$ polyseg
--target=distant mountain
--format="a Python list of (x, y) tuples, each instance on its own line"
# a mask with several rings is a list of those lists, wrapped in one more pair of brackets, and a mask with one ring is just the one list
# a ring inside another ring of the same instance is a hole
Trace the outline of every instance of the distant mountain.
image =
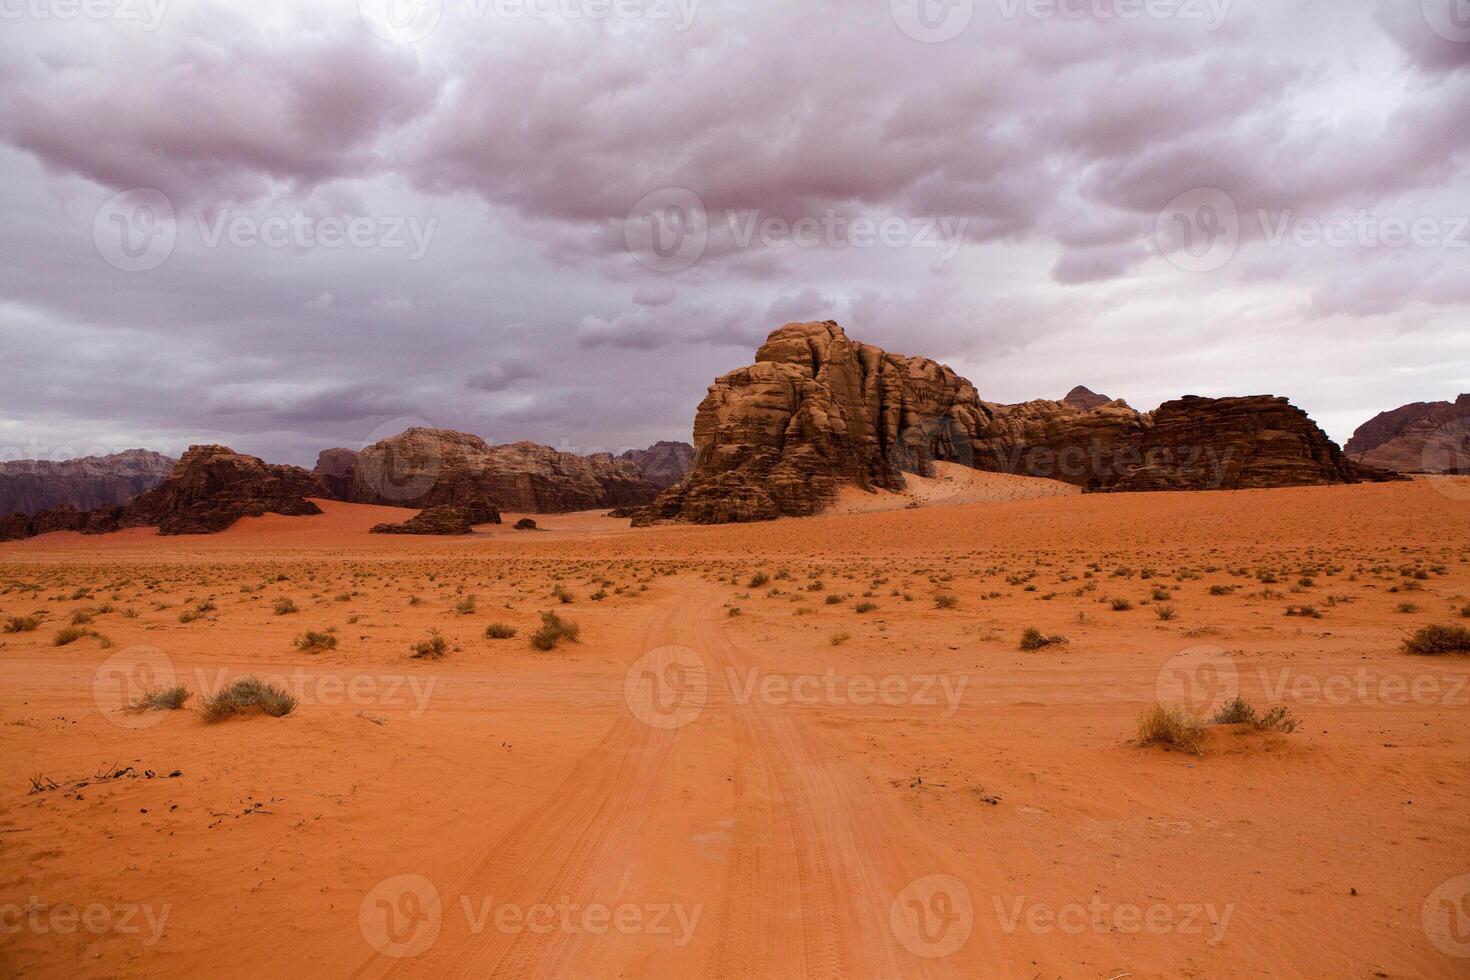
[(1344, 448), (1351, 458), (1367, 465), (1399, 472), (1421, 472), (1430, 473), (1463, 472), (1470, 467), (1470, 394), (1461, 394), (1456, 401), (1417, 402), (1381, 413), (1358, 428)]
[(1090, 411), (1107, 404), (1114, 400), (1107, 396), (1096, 393), (1084, 386), (1078, 385), (1062, 399), (1063, 403), (1083, 411)]
[(52, 507), (67, 505), (81, 511), (124, 504), (136, 496), (161, 484), (178, 461), (155, 452), (136, 449), (105, 456), (93, 456), (63, 461), (25, 460), (0, 463), (0, 516), (18, 513), (30, 516)]
[(683, 442), (661, 441), (646, 449), (627, 451), (618, 458), (635, 463), (642, 471), (645, 479), (661, 491), (675, 484), (689, 472), (694, 456), (694, 446)]

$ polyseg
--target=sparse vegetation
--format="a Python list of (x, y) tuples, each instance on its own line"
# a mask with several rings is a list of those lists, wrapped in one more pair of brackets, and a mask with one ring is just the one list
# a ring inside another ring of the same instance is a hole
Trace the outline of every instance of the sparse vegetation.
[(547, 651), (553, 649), (563, 639), (574, 642), (579, 639), (580, 629), (576, 624), (563, 619), (553, 612), (543, 612), (542, 617), (542, 625), (531, 637), (531, 645), (538, 650)]
[(1157, 704), (1140, 715), (1137, 737), (1142, 745), (1162, 745), (1197, 755), (1203, 755), (1203, 734), (1204, 726), (1199, 719), (1187, 713), (1180, 707)]
[(865, 601), (855, 605), (854, 610), (860, 614), (865, 614), (876, 610), (879, 608), (876, 603)]
[(1255, 707), (1239, 696), (1225, 703), (1211, 719), (1211, 724), (1222, 725), (1250, 725), (1261, 731), (1274, 731), (1284, 734), (1291, 734), (1299, 729), (1301, 722), (1292, 716), (1289, 708), (1284, 705), (1279, 705), (1271, 709), (1262, 716)]
[(1034, 627), (1027, 627), (1022, 634), (1020, 642), (1020, 649), (1024, 651), (1034, 651), (1043, 649), (1049, 646), (1067, 644), (1065, 637), (1055, 635), (1049, 636), (1043, 634)]
[(36, 616), (12, 616), (7, 618), (3, 628), (4, 633), (18, 633), (34, 631), (39, 628), (40, 622)]
[(487, 625), (484, 636), (488, 639), (502, 640), (514, 638), (517, 634), (516, 628), (504, 623), (498, 622)]
[(1170, 604), (1156, 605), (1154, 609), (1156, 617), (1162, 621), (1171, 621), (1175, 619), (1177, 615), (1176, 608)]
[(412, 645), (411, 650), (412, 659), (440, 659), (447, 653), (448, 649), (447, 643), (443, 637), (437, 629), (431, 629), (429, 639)]
[(958, 597), (952, 594), (942, 593), (935, 596), (935, 607), (939, 609), (954, 609), (958, 607), (959, 602)]
[(1428, 656), (1452, 654), (1470, 654), (1470, 629), (1456, 625), (1430, 625), (1422, 628), (1403, 642), (1406, 653)]
[(829, 636), (828, 641), (831, 646), (839, 646), (849, 641), (851, 637), (849, 633), (845, 631), (836, 631)]
[(152, 710), (180, 710), (192, 695), (188, 689), (180, 684), (171, 687), (152, 690), (147, 692), (132, 702), (125, 710), (129, 712), (136, 713)]
[(200, 714), (204, 721), (212, 723), (236, 716), (263, 714), (273, 717), (283, 717), (290, 714), (297, 705), (297, 700), (282, 689), (252, 676), (237, 680), (216, 694), (204, 699), (200, 708)]
[(323, 632), (308, 630), (293, 641), (294, 648), (307, 653), (315, 653), (335, 649), (338, 644), (338, 638), (329, 631)]
[(274, 601), (273, 608), (276, 615), (283, 615), (292, 614), (298, 612), (298, 608), (292, 599), (283, 597)]
[(1128, 611), (1134, 608), (1132, 602), (1125, 598), (1114, 598), (1110, 600), (1111, 608), (1115, 611)]
[(463, 615), (471, 614), (475, 611), (477, 600), (474, 594), (463, 596), (455, 606), (456, 613)]

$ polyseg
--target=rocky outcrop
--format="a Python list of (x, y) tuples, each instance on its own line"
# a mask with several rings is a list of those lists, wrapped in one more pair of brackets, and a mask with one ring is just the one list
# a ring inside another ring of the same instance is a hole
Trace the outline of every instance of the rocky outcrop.
[(1461, 394), (1455, 402), (1442, 401), (1413, 403), (1382, 413), (1359, 427), (1344, 448), (1352, 459), (1366, 465), (1402, 473), (1470, 473), (1470, 394)]
[(322, 482), (333, 499), (347, 501), (351, 493), (358, 452), (345, 448), (333, 448), (321, 451), (313, 471)]
[(371, 528), (371, 533), (383, 534), (458, 536), (471, 534), (475, 523), (474, 516), (467, 510), (454, 507), (432, 507), (422, 511), (414, 517), (402, 523), (381, 523)]
[(622, 454), (619, 458), (637, 465), (642, 473), (645, 480), (661, 491), (680, 481), (689, 472), (694, 454), (694, 446), (683, 442), (661, 441), (643, 450), (631, 450)]
[(638, 507), (650, 503), (657, 493), (635, 464), (604, 453), (583, 457), (527, 442), (491, 447), (477, 436), (446, 430), (415, 428), (366, 448), (358, 455), (349, 499), (358, 502), (412, 507), (453, 506), (472, 509), (541, 513), (556, 513), (613, 507)]
[[(243, 517), (272, 513), (296, 516), (322, 513), (308, 497), (327, 497), (326, 489), (314, 474), (298, 467), (267, 464), (255, 457), (239, 454), (221, 445), (192, 446), (160, 485), (141, 494), (124, 505), (82, 512), (66, 505), (44, 511), (26, 520), (25, 537), (57, 530), (78, 530), (84, 533), (103, 533), (132, 527), (157, 527), (160, 534), (171, 535), (212, 533), (226, 529)], [(12, 533), (16, 528), (13, 517), (4, 524)]]
[(178, 461), (158, 453), (137, 449), (105, 456), (93, 456), (63, 461), (25, 460), (0, 463), (0, 514), (18, 513), (29, 516), (60, 505), (68, 505), (79, 512), (124, 504), (135, 496), (160, 484)]
[(904, 357), (849, 340), (836, 322), (790, 324), (772, 333), (756, 355), (756, 363), (718, 378), (697, 410), (694, 430), (695, 456), (688, 478), (663, 493), (638, 524), (668, 519), (711, 524), (817, 513), (834, 499), (838, 486), (845, 483), (873, 489), (902, 490), (904, 472), (932, 475), (934, 460), (970, 462), (972, 442), (980, 421), (980, 399), (968, 381), (929, 359)]
[(1063, 403), (1081, 411), (1089, 411), (1103, 406), (1114, 400), (1107, 396), (1096, 393), (1084, 386), (1078, 385), (1062, 399)]
[(1063, 480), (1093, 491), (1234, 489), (1353, 482), (1382, 475), (1352, 463), (1301, 410), (1274, 396), (1211, 399), (1187, 396), (1147, 414), (1080, 388), (1063, 400), (1000, 405), (982, 402), (971, 383), (931, 360), (898, 355), (849, 340), (835, 322), (790, 324), (773, 333), (757, 353), (755, 364), (718, 378), (699, 407), (695, 423), (695, 457), (689, 475), (632, 518), (637, 525), (665, 522), (723, 523), (815, 514), (831, 502), (841, 484), (884, 490), (902, 490), (905, 473), (931, 477), (936, 460), (980, 469)]

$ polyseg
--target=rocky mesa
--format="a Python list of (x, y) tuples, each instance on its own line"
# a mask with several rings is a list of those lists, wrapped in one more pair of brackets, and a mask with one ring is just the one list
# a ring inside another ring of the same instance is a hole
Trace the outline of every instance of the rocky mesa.
[(28, 516), (63, 505), (82, 511), (123, 504), (139, 494), (159, 485), (173, 469), (178, 460), (156, 452), (136, 449), (104, 456), (92, 456), (62, 461), (24, 460), (0, 463), (0, 514), (17, 513)]
[(1381, 413), (1359, 427), (1344, 448), (1352, 459), (1365, 465), (1402, 473), (1426, 473), (1437, 474), (1470, 472), (1470, 394), (1461, 394), (1454, 402), (1444, 401), (1412, 403)]
[(1063, 399), (1001, 406), (982, 401), (972, 383), (927, 358), (903, 356), (850, 340), (834, 321), (789, 324), (773, 332), (756, 354), (756, 363), (718, 378), (698, 409), (694, 426), (695, 454), (690, 473), (634, 519), (639, 524), (663, 522), (726, 523), (815, 514), (830, 504), (843, 483), (873, 490), (900, 490), (905, 472), (929, 477), (937, 460), (980, 469), (1061, 480), (1095, 491), (1242, 489), (1353, 482), (1382, 475), (1354, 464), (1304, 412), (1279, 397), (1202, 398), (1189, 395), (1145, 414), (1080, 387)]

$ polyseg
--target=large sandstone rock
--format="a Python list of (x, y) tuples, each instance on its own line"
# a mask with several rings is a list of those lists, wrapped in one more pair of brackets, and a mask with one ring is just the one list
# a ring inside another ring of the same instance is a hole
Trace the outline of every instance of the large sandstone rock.
[(1084, 386), (1078, 385), (1061, 400), (1066, 404), (1082, 411), (1088, 411), (1100, 407), (1114, 401), (1107, 396), (1096, 393)]
[(641, 507), (652, 501), (658, 491), (644, 479), (636, 464), (604, 454), (579, 456), (527, 442), (491, 447), (481, 437), (447, 430), (415, 428), (366, 448), (358, 455), (349, 499), (359, 502), (409, 507), (454, 506), (487, 512), (497, 510), (542, 513), (556, 513), (612, 507)]
[(23, 460), (0, 463), (0, 514), (19, 513), (30, 516), (62, 504), (81, 511), (124, 504), (135, 496), (160, 484), (170, 473), (177, 461), (159, 453), (138, 449), (99, 457), (87, 457), (63, 461)]
[(849, 340), (835, 322), (790, 324), (774, 332), (757, 353), (755, 364), (719, 377), (698, 409), (695, 424), (695, 456), (690, 474), (633, 519), (639, 525), (669, 521), (722, 523), (814, 514), (830, 503), (840, 485), (899, 491), (905, 473), (932, 476), (934, 461), (957, 463), (979, 469), (1063, 480), (1093, 491), (1229, 489), (1351, 482), (1382, 475), (1353, 464), (1301, 410), (1274, 396), (1210, 399), (1187, 396), (1146, 414), (1079, 388), (1064, 400), (1005, 405), (983, 403), (971, 384), (946, 367), (923, 358), (901, 356)]
[(407, 521), (400, 523), (381, 523), (371, 528), (371, 533), (378, 534), (435, 535), (452, 536), (471, 534), (475, 522), (471, 513), (461, 508), (440, 506), (426, 509)]
[(333, 448), (321, 451), (313, 471), (321, 480), (333, 499), (347, 501), (351, 493), (358, 452), (345, 448)]
[(0, 524), (0, 534), (27, 537), (59, 530), (76, 530), (94, 535), (134, 527), (157, 527), (160, 534), (171, 535), (212, 533), (226, 529), (242, 517), (274, 513), (292, 516), (319, 514), (321, 509), (307, 497), (326, 497), (328, 492), (316, 475), (299, 467), (267, 464), (261, 460), (218, 445), (191, 446), (160, 485), (137, 496), (124, 505), (98, 508), (84, 513), (66, 504), (51, 508), (27, 519), (24, 534), (16, 534), (17, 524), (13, 517)]
[(1446, 401), (1413, 403), (1378, 415), (1358, 428), (1344, 448), (1352, 459), (1365, 465), (1403, 473), (1470, 473), (1470, 394), (1461, 394), (1455, 402)]
[(694, 449), (692, 445), (682, 442), (661, 441), (643, 450), (631, 450), (622, 454), (619, 458), (637, 465), (648, 482), (661, 491), (680, 481), (688, 472), (692, 464)]

